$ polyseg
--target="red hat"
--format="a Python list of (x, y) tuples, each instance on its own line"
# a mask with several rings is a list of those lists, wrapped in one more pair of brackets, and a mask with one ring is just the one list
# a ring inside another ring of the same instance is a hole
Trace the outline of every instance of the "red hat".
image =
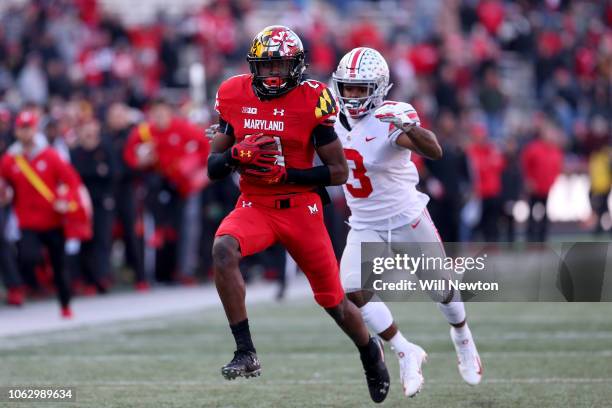
[(38, 117), (34, 112), (25, 110), (27, 111), (22, 111), (16, 116), (15, 126), (19, 128), (22, 127), (35, 127), (38, 122)]

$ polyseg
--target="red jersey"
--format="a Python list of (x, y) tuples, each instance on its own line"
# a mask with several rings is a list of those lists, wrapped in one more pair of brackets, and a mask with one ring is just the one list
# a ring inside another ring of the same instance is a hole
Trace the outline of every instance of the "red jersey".
[(479, 197), (484, 199), (498, 196), (501, 192), (502, 185), (501, 182), (501, 175), (505, 166), (504, 159), (501, 153), (494, 144), (487, 142), (483, 144), (473, 144), (468, 147), (467, 153), (472, 163), (476, 177), (476, 191)]
[[(223, 120), (232, 126), (236, 142), (240, 142), (248, 135), (263, 133), (275, 137), (287, 168), (306, 169), (312, 167), (315, 152), (312, 136), (313, 129), (319, 125), (333, 126), (337, 110), (332, 94), (323, 83), (313, 80), (306, 80), (284, 95), (264, 100), (258, 98), (252, 86), (252, 76), (246, 74), (232, 77), (222, 83), (217, 93), (215, 108)], [(287, 184), (267, 185), (254, 185), (241, 177), (240, 189), (243, 193), (260, 195), (283, 194), (310, 191), (316, 186)]]
[(546, 197), (559, 174), (561, 173), (563, 165), (563, 151), (555, 144), (538, 139), (527, 144), (521, 155), (521, 161), (523, 173), (528, 183), (532, 186), (534, 194), (540, 197)]
[(135, 168), (138, 163), (136, 151), (142, 143), (152, 143), (158, 160), (154, 168), (173, 183), (182, 196), (186, 196), (204, 187), (207, 181), (205, 168), (209, 149), (209, 144), (202, 131), (188, 121), (178, 118), (173, 118), (167, 129), (160, 129), (149, 123), (144, 123), (134, 128), (129, 136), (124, 149), (124, 157), (128, 165)]
[[(29, 157), (22, 154), (20, 145), (16, 142), (2, 158), (0, 165), (0, 175), (14, 190), (13, 206), (17, 217), (20, 228), (41, 231), (63, 227), (64, 216), (53, 209), (53, 202), (58, 198), (66, 199), (78, 209), (78, 203), (73, 200), (74, 193), (80, 189), (81, 183), (80, 178), (71, 165), (62, 160), (56, 151), (49, 147), (42, 147)], [(32, 182), (32, 175), (29, 179), (24, 172), (24, 167), (26, 172), (32, 171), (36, 173), (34, 177), (44, 184), (43, 187), (39, 182), (38, 189)], [(41, 194), (42, 190), (45, 195)]]

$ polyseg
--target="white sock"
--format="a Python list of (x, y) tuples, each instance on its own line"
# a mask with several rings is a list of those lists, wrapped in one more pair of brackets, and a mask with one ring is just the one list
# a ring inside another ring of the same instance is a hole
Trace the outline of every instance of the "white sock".
[(389, 340), (389, 344), (390, 344), (393, 351), (398, 355), (401, 353), (407, 354), (409, 351), (411, 343), (404, 337), (399, 330), (394, 337)]
[(443, 313), (449, 324), (454, 325), (464, 322), (466, 318), (466, 315), (464, 303), (461, 300), (459, 291), (455, 291), (451, 302), (445, 304), (441, 303), (438, 303), (438, 306), (441, 312)]
[(465, 339), (463, 338), (469, 337), (471, 336), (471, 332), (468, 326), (467, 321), (463, 326), (459, 327), (453, 327), (453, 329), (458, 338)]
[(382, 302), (370, 302), (360, 308), (360, 309), (364, 322), (371, 331), (377, 334), (381, 333), (388, 329), (393, 324), (393, 317), (388, 307)]

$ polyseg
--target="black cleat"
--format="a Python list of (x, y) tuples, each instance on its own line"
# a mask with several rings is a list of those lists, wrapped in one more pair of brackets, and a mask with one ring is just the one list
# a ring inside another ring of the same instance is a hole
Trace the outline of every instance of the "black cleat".
[(371, 347), (376, 349), (371, 350), (375, 353), (374, 360), (369, 362), (362, 358), (362, 362), (365, 370), (366, 379), (370, 395), (372, 400), (377, 403), (383, 402), (387, 397), (390, 385), (390, 379), (388, 371), (384, 361), (384, 352), (383, 345), (380, 339), (374, 338), (371, 341)]
[(261, 366), (256, 353), (248, 351), (234, 351), (234, 358), (227, 364), (221, 368), (221, 372), (224, 378), (228, 380), (232, 380), (238, 377), (243, 377), (247, 378), (261, 376)]

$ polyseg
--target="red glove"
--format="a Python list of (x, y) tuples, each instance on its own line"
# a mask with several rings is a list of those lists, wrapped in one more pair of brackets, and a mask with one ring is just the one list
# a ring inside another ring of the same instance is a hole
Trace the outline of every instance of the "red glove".
[(279, 165), (273, 165), (260, 168), (249, 168), (242, 171), (243, 177), (250, 182), (256, 184), (271, 185), (276, 184), (280, 184), (285, 182), (287, 176), (286, 167)]
[(277, 158), (275, 157), (282, 153), (277, 149), (276, 141), (272, 137), (261, 134), (259, 134), (248, 136), (243, 140), (232, 147), (231, 154), (232, 158), (241, 166), (251, 166), (270, 167), (275, 164)]

